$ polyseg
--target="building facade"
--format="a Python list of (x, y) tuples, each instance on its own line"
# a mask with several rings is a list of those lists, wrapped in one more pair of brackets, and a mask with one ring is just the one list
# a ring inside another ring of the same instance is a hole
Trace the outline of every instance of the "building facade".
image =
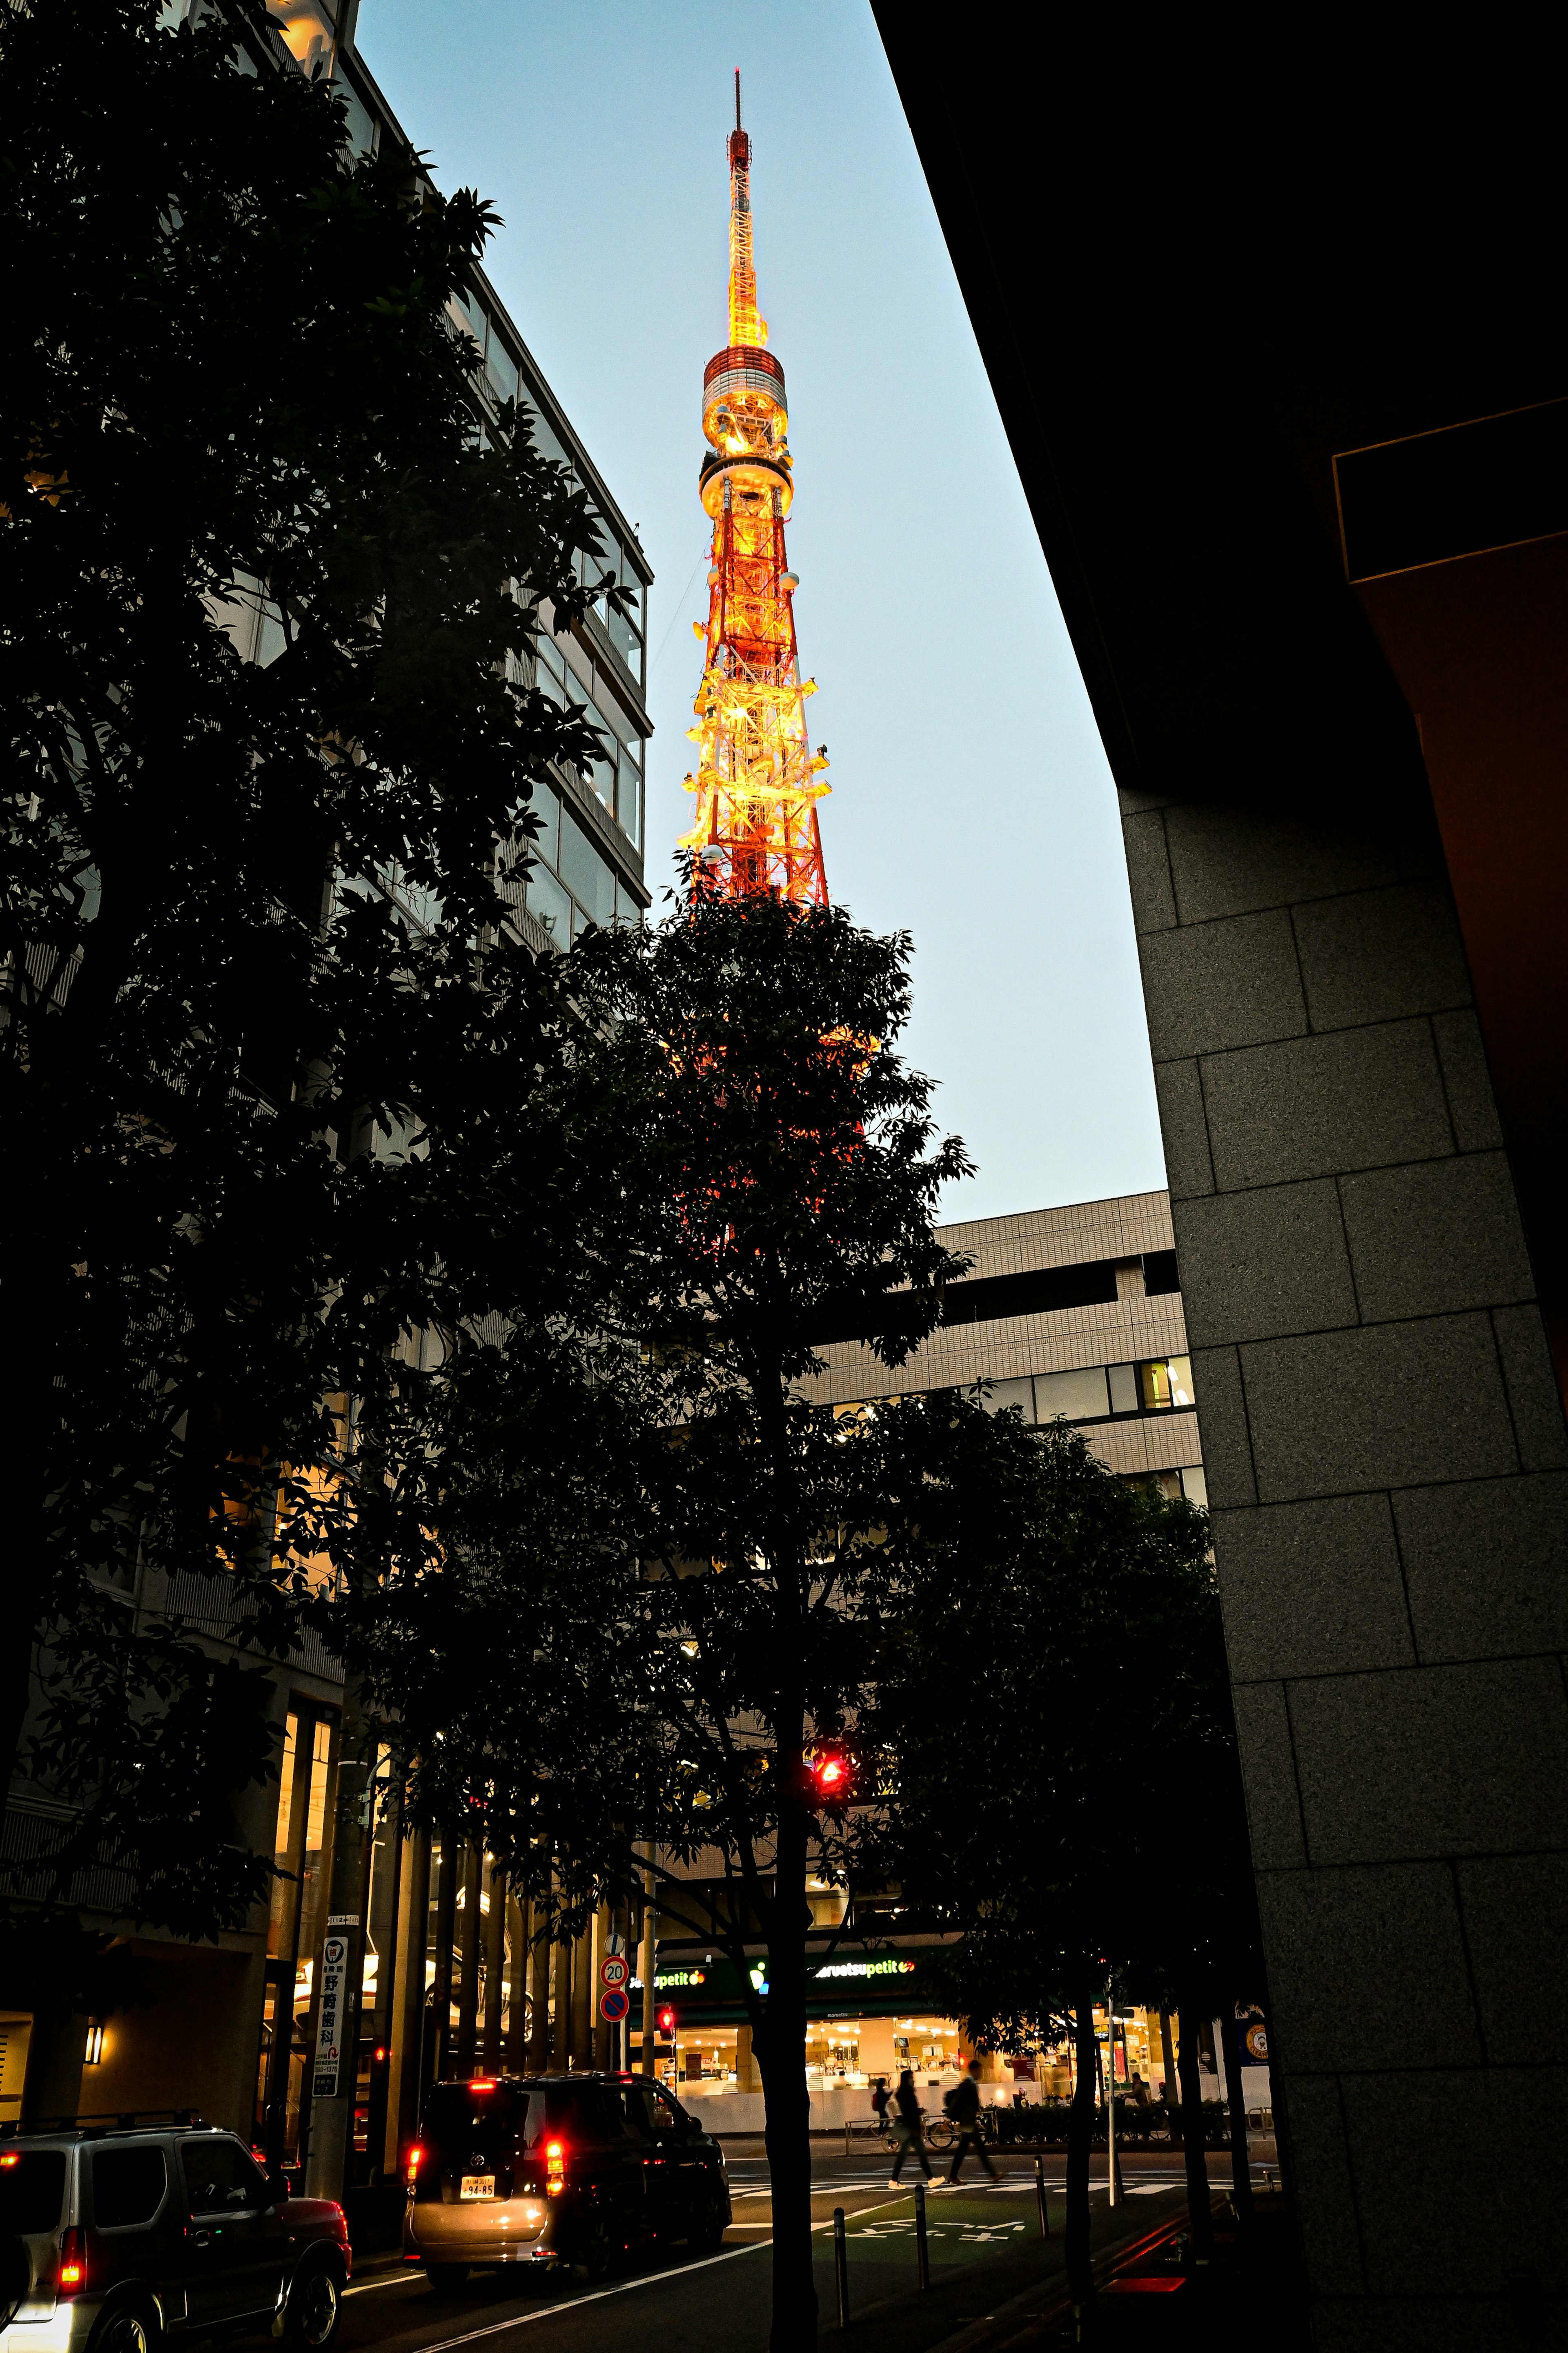
[[(331, 1889), (342, 1887), (345, 1840), (356, 1854), (352, 1951), (362, 1980), (353, 2132), (361, 2179), (396, 2161), (397, 2135), (410, 2136), (421, 2073), (475, 2038), (493, 2055), (503, 2027), (525, 2021), (530, 1990), (521, 1980), (524, 1923), (492, 1894), (483, 1860), (399, 1835), (397, 1822), (363, 1825), (363, 1739), (346, 1714), (342, 1666), (312, 1638), (277, 1670), (271, 1715), (285, 1728), (276, 1785), (242, 1793), (236, 1828), (258, 1852), (271, 1852), (280, 1870), (268, 1914), (200, 1947), (134, 1931), (120, 1914), (112, 1869), (79, 1873), (69, 1896), (89, 1931), (120, 1937), (134, 1957), (148, 2002), (96, 2018), (60, 1999), (0, 2011), (0, 2124), (45, 2114), (107, 2114), (176, 2105), (242, 2131), (291, 2163), (308, 2154), (324, 1948), (347, 1923), (331, 1919)], [(639, 920), (650, 899), (644, 879), (647, 558), (488, 279), (478, 271), (470, 301), (452, 306), (451, 328), (476, 346), (472, 395), (477, 431), (492, 429), (500, 403), (523, 403), (542, 452), (570, 468), (589, 496), (605, 550), (593, 578), (609, 571), (626, 592), (628, 615), (595, 604), (584, 623), (556, 629), (546, 607), (535, 660), (516, 674), (559, 703), (582, 707), (603, 748), (588, 773), (560, 767), (533, 804), (541, 822), (533, 868), (513, 894), (517, 926), (534, 949), (565, 950), (587, 925)], [(252, 59), (261, 70), (326, 70), (346, 103), (351, 150), (409, 144), (353, 42), (353, 0), (340, 14), (311, 0), (279, 0), (275, 47)], [(141, 1624), (172, 1614), (195, 1625), (216, 1655), (232, 1650), (207, 1580), (170, 1580), (148, 1562), (128, 1603)], [(546, 1950), (543, 1968), (559, 1974), (563, 2029), (581, 2064), (595, 2047), (586, 2010), (587, 1972), (612, 1930), (607, 1916), (582, 1942), (574, 1999), (572, 1959)], [(9, 1792), (3, 1831), (6, 1857), (25, 1862), (58, 1813), (42, 1791), (18, 1781)], [(244, 657), (264, 665), (281, 647), (261, 595), (226, 621)], [(426, 916), (421, 899), (393, 871), (353, 883), (390, 896), (411, 929)], [(426, 2023), (437, 1979), (451, 1989), (450, 2021), (440, 2037)], [(504, 1931), (510, 1920), (519, 1959), (509, 1972)], [(539, 2016), (549, 2019), (552, 1979), (540, 1988)], [(500, 1956), (487, 1944), (493, 1907)]]
[[(940, 1239), (972, 1261), (968, 1276), (946, 1287), (942, 1324), (900, 1366), (887, 1367), (862, 1343), (831, 1342), (809, 1390), (818, 1403), (838, 1406), (988, 1382), (992, 1409), (1016, 1409), (1030, 1425), (1066, 1420), (1114, 1474), (1206, 1506), (1207, 1497), (1169, 1198), (1160, 1191), (945, 1226)], [(952, 2087), (972, 2052), (960, 2021), (910, 2004), (907, 1986), (921, 1953), (942, 1939), (910, 1923), (896, 1892), (860, 1893), (808, 1879), (805, 1894), (821, 1939), (818, 1975), (808, 1998), (807, 2081), (819, 2126), (868, 2114), (871, 2084), (909, 2065), (930, 2089)], [(661, 2069), (717, 2130), (761, 2129), (763, 2107), (743, 2000), (731, 1964), (696, 1936), (669, 1934), (658, 1940), (655, 1997), (675, 2021), (660, 2047)], [(982, 2053), (987, 2100), (1068, 2095), (1072, 2077), (1067, 2046), (1058, 2051)], [(1163, 2090), (1166, 2069), (1159, 2020), (1138, 2009), (1117, 2014), (1116, 2073)], [(1267, 2071), (1247, 2071), (1249, 2104), (1268, 2105)], [(752, 1959), (757, 1975), (765, 1953), (760, 1943)], [(1110, 2063), (1110, 2026), (1099, 2018)]]
[[(1478, 2347), (1561, 2337), (1568, 2313), (1568, 2161), (1552, 2124), (1564, 2067), (1534, 2015), (1568, 1922), (1568, 1519), (1562, 1378), (1568, 1278), (1560, 1187), (1568, 1062), (1556, 984), (1568, 817), (1568, 513), (1562, 337), (1539, 290), (1563, 212), (1552, 104), (1505, 36), (1411, 46), (1369, 19), (1357, 40), (1258, 49), (1243, 83), (1229, 43), (1203, 26), (1180, 50), (1088, 20), (1053, 33), (1049, 136), (1014, 138), (989, 66), (880, 0), (877, 17), (1120, 790), (1240, 1740), (1292, 2181), (1316, 2339), (1323, 2348)], [(1035, 21), (1004, 11), (992, 40), (1038, 41)]]

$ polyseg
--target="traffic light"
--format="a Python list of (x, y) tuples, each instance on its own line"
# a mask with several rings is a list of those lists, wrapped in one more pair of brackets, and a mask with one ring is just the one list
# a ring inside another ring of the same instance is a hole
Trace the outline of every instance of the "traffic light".
[(658, 2010), (657, 2021), (659, 2032), (664, 2035), (672, 2035), (676, 2026), (676, 2012), (672, 2008), (665, 2007)]
[(854, 1776), (853, 1760), (840, 1749), (824, 1749), (814, 1754), (809, 1760), (809, 1767), (818, 1801), (841, 1804), (850, 1795)]

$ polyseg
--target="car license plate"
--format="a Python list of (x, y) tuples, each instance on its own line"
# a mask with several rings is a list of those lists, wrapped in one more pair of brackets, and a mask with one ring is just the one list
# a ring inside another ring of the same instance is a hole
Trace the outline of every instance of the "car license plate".
[(491, 2175), (468, 2175), (460, 2178), (460, 2197), (462, 2200), (493, 2200), (495, 2196), (495, 2176)]

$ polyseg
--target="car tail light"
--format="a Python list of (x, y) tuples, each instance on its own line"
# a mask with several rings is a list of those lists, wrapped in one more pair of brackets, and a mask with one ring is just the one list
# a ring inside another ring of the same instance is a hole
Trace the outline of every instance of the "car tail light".
[(409, 2148), (406, 2160), (406, 2180), (411, 2187), (416, 2183), (417, 2173), (425, 2153), (421, 2145), (416, 2143)]
[(70, 2226), (63, 2232), (60, 2242), (60, 2260), (58, 2271), (57, 2290), (60, 2295), (68, 2295), (80, 2292), (86, 2286), (85, 2234), (81, 2226)]
[(546, 2195), (559, 2195), (564, 2190), (565, 2153), (564, 2145), (558, 2141), (551, 2141), (546, 2147)]

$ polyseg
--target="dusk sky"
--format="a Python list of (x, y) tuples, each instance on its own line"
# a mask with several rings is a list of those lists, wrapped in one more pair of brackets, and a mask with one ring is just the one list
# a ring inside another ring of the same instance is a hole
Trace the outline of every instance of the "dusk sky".
[(942, 1203), (946, 1218), (995, 1215), (1163, 1185), (1163, 1173), (1113, 790), (1094, 723), (869, 9), (856, 0), (363, 0), (357, 42), (367, 64), (442, 186), (477, 185), (506, 219), (486, 259), (491, 279), (652, 561), (647, 874), (658, 894), (691, 803), (680, 787), (700, 658), (690, 624), (706, 611), (707, 527), (697, 499), (701, 369), (727, 335), (727, 134), (739, 65), (752, 148), (759, 301), (786, 375), (797, 494), (789, 533), (803, 663), (819, 682), (811, 727), (829, 750), (832, 795), (820, 805), (829, 891), (864, 923), (913, 934), (916, 1000), (907, 1050), (939, 1082), (938, 1117), (965, 1138), (979, 1174)]

